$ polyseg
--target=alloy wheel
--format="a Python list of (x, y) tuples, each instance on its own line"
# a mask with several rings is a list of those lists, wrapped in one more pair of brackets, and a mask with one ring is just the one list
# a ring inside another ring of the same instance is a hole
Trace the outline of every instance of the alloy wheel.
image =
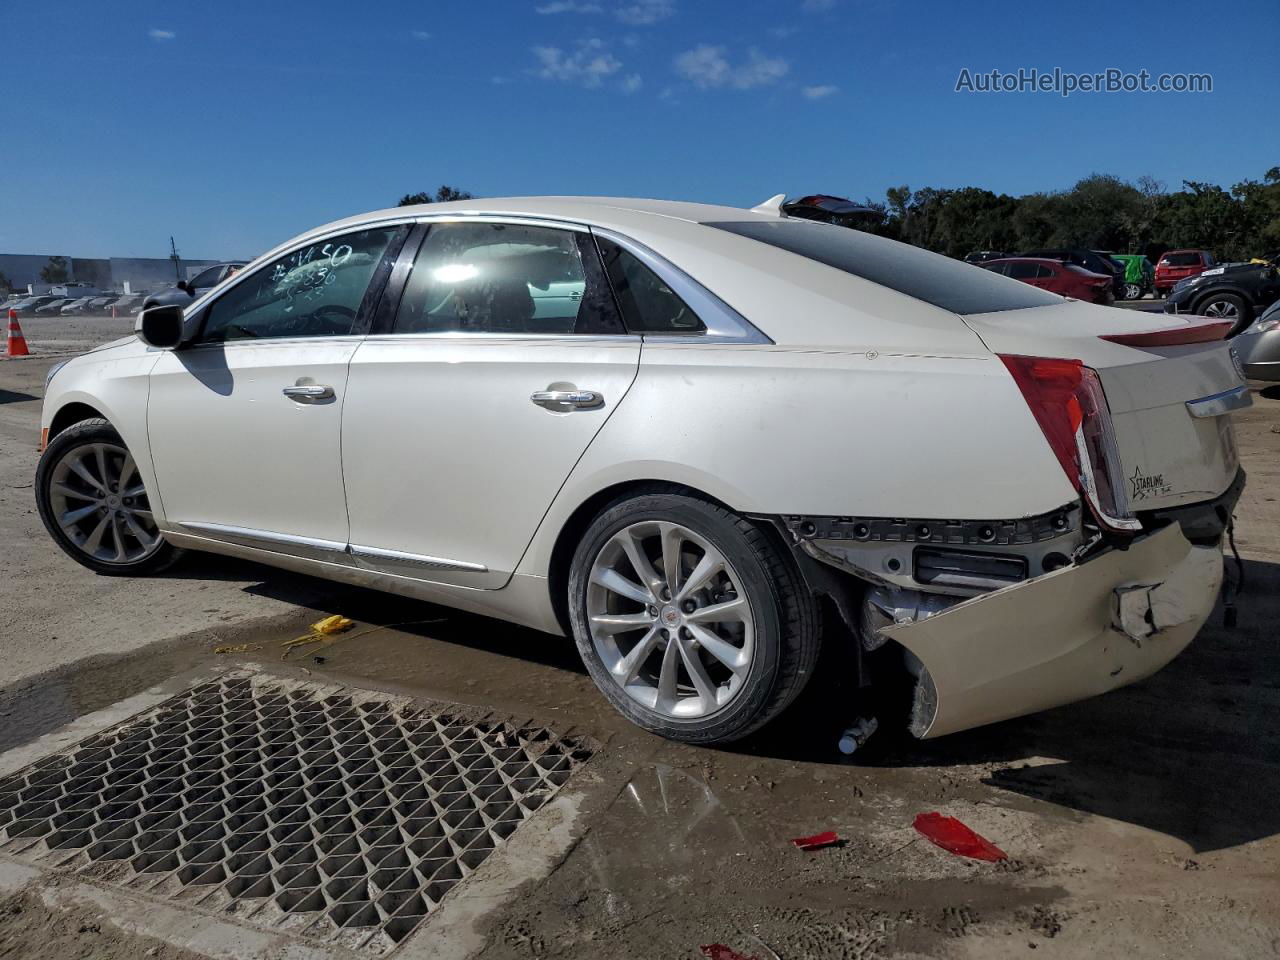
[(678, 523), (653, 520), (634, 523), (616, 532), (600, 549), (591, 567), (586, 600), (587, 623), (593, 646), (611, 679), (635, 702), (667, 718), (701, 719), (724, 708), (737, 696), (751, 669), (755, 648), (755, 629), (750, 603), (730, 562), (705, 538)]
[(1216, 317), (1235, 320), (1239, 318), (1239, 310), (1235, 303), (1221, 300), (1212, 302), (1203, 308), (1203, 316)]
[(53, 467), (49, 482), (49, 498), (54, 518), (60, 529), (77, 549), (100, 562), (122, 564), (133, 563), (152, 555), (163, 543), (154, 520), (147, 494), (133, 458), (125, 447), (107, 442), (95, 442), (70, 448)]
[(1142, 289), (1138, 284), (1128, 283), (1124, 287), (1124, 295), (1126, 300), (1136, 300), (1141, 298), (1142, 294)]

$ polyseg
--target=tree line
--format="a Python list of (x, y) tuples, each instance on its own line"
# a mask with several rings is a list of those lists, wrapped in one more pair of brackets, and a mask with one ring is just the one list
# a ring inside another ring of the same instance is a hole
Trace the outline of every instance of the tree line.
[[(1268, 169), (1261, 181), (1245, 180), (1226, 189), (1211, 183), (1184, 180), (1181, 189), (1172, 192), (1152, 177), (1140, 177), (1135, 184), (1109, 174), (1093, 174), (1084, 178), (1068, 190), (1012, 196), (975, 187), (952, 189), (927, 187), (914, 191), (907, 185), (887, 189), (884, 202), (868, 199), (869, 214), (845, 219), (845, 224), (955, 257), (980, 249), (1013, 253), (1045, 247), (1081, 247), (1121, 253), (1142, 253), (1154, 262), (1165, 250), (1177, 248), (1209, 249), (1220, 261), (1246, 260), (1280, 252), (1280, 166)], [(401, 198), (400, 205), (471, 199), (471, 193), (446, 185), (431, 193), (408, 194)]]
[(1076, 247), (1146, 255), (1153, 262), (1165, 250), (1176, 248), (1207, 248), (1221, 261), (1236, 261), (1275, 254), (1280, 248), (1280, 168), (1270, 168), (1260, 181), (1247, 179), (1228, 188), (1208, 183), (1184, 180), (1181, 190), (1168, 191), (1161, 182), (1145, 176), (1133, 183), (1108, 174), (1087, 175), (1067, 191), (1034, 193), (1016, 197), (975, 187), (952, 189), (896, 187), (887, 190), (885, 202), (866, 201), (873, 210), (857, 227), (958, 258), (973, 250), (995, 250), (1013, 253), (1044, 247)]

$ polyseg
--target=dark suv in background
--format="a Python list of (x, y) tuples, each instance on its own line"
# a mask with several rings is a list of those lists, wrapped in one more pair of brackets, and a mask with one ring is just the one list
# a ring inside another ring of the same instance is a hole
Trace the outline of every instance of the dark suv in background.
[(1125, 275), (1125, 266), (1118, 261), (1092, 250), (1080, 248), (1035, 249), (1021, 253), (1020, 257), (1048, 259), (1076, 265), (1089, 272), (1112, 278), (1112, 294), (1115, 299), (1124, 299)]
[(1264, 260), (1220, 265), (1203, 271), (1178, 283), (1166, 301), (1164, 310), (1169, 313), (1189, 313), (1233, 321), (1234, 325), (1227, 336), (1232, 337), (1243, 331), (1254, 318), (1280, 299), (1280, 251)]

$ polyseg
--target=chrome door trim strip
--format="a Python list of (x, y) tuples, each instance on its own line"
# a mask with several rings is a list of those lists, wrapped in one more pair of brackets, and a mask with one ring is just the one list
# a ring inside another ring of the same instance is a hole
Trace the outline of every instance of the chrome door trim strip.
[(434, 570), (470, 573), (487, 573), (489, 569), (485, 565), (462, 561), (352, 544), (347, 549), (357, 560), (402, 563)]
[(1186, 407), (1192, 416), (1200, 418), (1216, 417), (1232, 411), (1250, 407), (1253, 403), (1249, 386), (1245, 383), (1228, 390), (1202, 398), (1186, 401)]
[(217, 523), (194, 521), (179, 521), (178, 526), (207, 537), (231, 542), (248, 541), (250, 545), (261, 546), (267, 549), (276, 548), (287, 548), (286, 552), (295, 553), (299, 550), (310, 551), (324, 555), (329, 559), (347, 554), (347, 544), (339, 542)]

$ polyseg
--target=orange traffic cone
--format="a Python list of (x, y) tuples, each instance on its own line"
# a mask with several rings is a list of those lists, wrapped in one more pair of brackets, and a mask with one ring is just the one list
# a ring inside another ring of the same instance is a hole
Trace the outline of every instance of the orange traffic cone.
[(16, 310), (10, 308), (7, 341), (7, 356), (12, 357), (29, 356), (29, 350), (24, 336), (19, 325)]

